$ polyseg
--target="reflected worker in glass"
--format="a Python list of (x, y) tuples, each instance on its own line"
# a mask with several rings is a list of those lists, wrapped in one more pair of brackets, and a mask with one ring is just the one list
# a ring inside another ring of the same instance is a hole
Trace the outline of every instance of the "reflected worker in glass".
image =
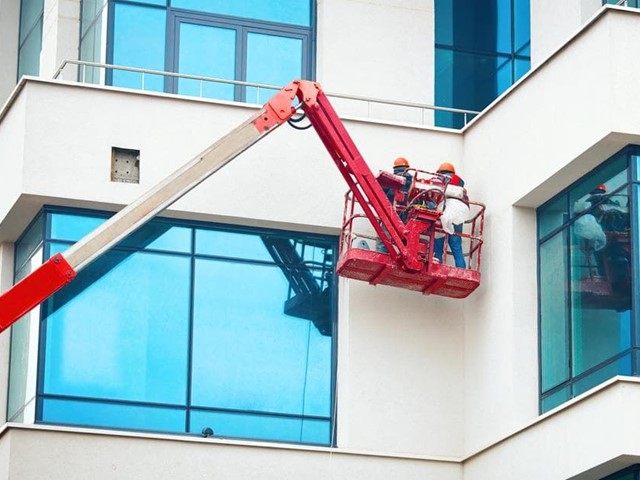
[(593, 216), (602, 230), (606, 239), (606, 244), (597, 250), (595, 256), (599, 274), (609, 282), (614, 293), (619, 294), (628, 294), (630, 286), (630, 246), (629, 239), (630, 224), (628, 207), (621, 204), (612, 194), (608, 194), (606, 184), (601, 184), (592, 190), (587, 200), (591, 215)]

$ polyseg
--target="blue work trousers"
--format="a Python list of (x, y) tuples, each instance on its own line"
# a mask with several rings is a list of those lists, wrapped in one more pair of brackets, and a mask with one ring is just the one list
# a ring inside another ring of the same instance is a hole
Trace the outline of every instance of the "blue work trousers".
[[(463, 252), (462, 243), (462, 237), (454, 234), (448, 234), (448, 243), (455, 261), (455, 266), (459, 268), (466, 268), (466, 264)], [(445, 237), (435, 238), (434, 245), (434, 256), (441, 264), (443, 260), (444, 244)], [(454, 231), (461, 234), (463, 229), (463, 224), (454, 225)]]

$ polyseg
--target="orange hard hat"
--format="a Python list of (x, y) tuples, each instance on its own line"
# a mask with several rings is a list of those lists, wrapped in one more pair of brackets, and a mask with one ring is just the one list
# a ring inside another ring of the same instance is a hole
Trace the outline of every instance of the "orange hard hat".
[(438, 173), (447, 172), (455, 174), (455, 168), (453, 164), (445, 162), (440, 165), (438, 169)]
[(408, 167), (410, 166), (408, 161), (406, 158), (402, 157), (399, 157), (394, 160), (393, 165), (394, 168), (399, 167)]
[(595, 189), (596, 191), (600, 191), (606, 193), (607, 189), (605, 184), (600, 184), (602, 185), (598, 185)]

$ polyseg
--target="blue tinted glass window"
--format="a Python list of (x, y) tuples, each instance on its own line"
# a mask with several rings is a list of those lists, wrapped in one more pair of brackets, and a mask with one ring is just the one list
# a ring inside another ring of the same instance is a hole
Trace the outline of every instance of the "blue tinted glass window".
[(173, 432), (183, 432), (185, 427), (185, 409), (162, 408), (150, 406), (128, 405), (90, 401), (68, 400), (45, 398), (42, 402), (41, 413), (43, 423), (51, 423), (98, 427)]
[[(457, 52), (446, 50), (436, 50), (436, 101), (438, 105), (443, 106), (476, 110), (480, 110), (489, 104), (497, 95), (501, 84), (498, 75), (497, 65), (503, 65), (505, 62), (497, 63), (497, 57), (486, 55)], [(474, 85), (474, 88), (469, 88), (469, 85)]]
[(37, 25), (39, 21), (41, 30), (41, 23), (44, 7), (44, 0), (22, 0), (20, 10), (20, 33), (19, 40), (21, 44)]
[[(530, 41), (530, 0), (514, 0), (514, 50), (525, 55), (530, 55), (529, 49)], [(526, 52), (521, 50), (526, 47)]]
[(557, 236), (540, 246), (540, 295), (541, 299), (540, 308), (540, 331), (541, 341), (542, 389), (546, 390), (559, 384), (569, 378), (569, 327), (568, 323), (569, 313), (569, 299), (567, 291), (568, 275), (568, 268), (566, 254), (566, 234)]
[(330, 425), (328, 420), (309, 420), (298, 418), (269, 415), (259, 415), (247, 413), (213, 412), (194, 409), (191, 414), (191, 432), (200, 433), (202, 429), (208, 427), (212, 429), (215, 435), (245, 438), (256, 438), (289, 442), (298, 442), (316, 444), (329, 444), (329, 435)]
[(516, 58), (514, 62), (515, 71), (514, 74), (514, 81), (518, 80), (526, 73), (530, 70), (530, 59), (523, 60), (523, 59)]
[[(211, 26), (180, 22), (179, 27), (179, 56), (178, 71), (182, 73), (233, 80), (236, 76), (236, 30)], [(179, 79), (178, 93), (230, 100), (234, 100), (234, 85), (221, 83), (207, 82), (202, 82), (192, 79)]]
[[(301, 78), (303, 73), (303, 43), (302, 39), (256, 33), (249, 33), (247, 37), (247, 81), (279, 86), (288, 84), (292, 79)], [(246, 101), (261, 104), (265, 103), (277, 91), (266, 89), (257, 89), (253, 87), (248, 87), (246, 93)]]
[(51, 224), (49, 235), (50, 239), (69, 241), (75, 242), (79, 240), (103, 223), (107, 218), (103, 216), (81, 216), (70, 214), (54, 213), (49, 216)]
[(118, 245), (135, 248), (171, 251), (173, 252), (190, 253), (192, 249), (192, 229), (186, 227), (174, 226), (167, 222), (159, 221), (146, 224), (121, 241)]
[(497, 32), (496, 35), (496, 44), (494, 50), (501, 53), (510, 53), (513, 51), (512, 38), (512, 30), (514, 30), (514, 26), (512, 22), (513, 8), (513, 0), (496, 0), (495, 27)]
[[(153, 220), (78, 273), (78, 277), (44, 304), (38, 380), (37, 420), (48, 423), (173, 432), (200, 432), (207, 426), (224, 436), (329, 445), (333, 411), (335, 283), (333, 278), (335, 239), (311, 235), (290, 236), (285, 232), (235, 229), (231, 232), (206, 225), (157, 219)], [(102, 224), (104, 216), (57, 210), (45, 213), (45, 231), (34, 229), (42, 233), (47, 257), (67, 249), (70, 243)], [(12, 348), (11, 410), (14, 417), (26, 400), (25, 368), (26, 349)], [(194, 254), (192, 244), (196, 230), (207, 255)], [(28, 329), (16, 341), (30, 338)]]
[[(166, 13), (164, 9), (117, 3), (114, 6), (114, 19), (112, 53), (112, 63), (116, 65), (142, 68), (161, 71), (165, 70), (165, 47)], [(112, 74), (112, 82), (114, 86), (160, 91), (164, 90), (164, 80), (162, 76), (154, 75), (143, 75), (137, 72), (129, 72), (115, 69)]]
[(496, 85), (496, 94), (499, 95), (501, 94), (511, 86), (513, 82), (513, 63), (510, 59), (502, 57), (498, 57), (497, 60), (498, 68), (497, 66)]
[(44, 232), (44, 215), (39, 215), (33, 222), (25, 234), (16, 242), (15, 251), (15, 258), (14, 262), (16, 270), (22, 268), (23, 264), (27, 261), (43, 242)]
[(262, 236), (257, 235), (215, 230), (197, 229), (195, 235), (195, 250), (197, 254), (201, 254), (228, 257), (237, 258), (244, 258), (272, 262), (273, 258), (266, 246)]
[(44, 393), (89, 397), (180, 404), (186, 400), (187, 343), (188, 338), (190, 262), (188, 258), (154, 254), (111, 251), (80, 272), (76, 280), (50, 300), (46, 325), (46, 348), (44, 378)]
[(579, 180), (538, 210), (539, 244), (540, 337), (541, 347), (541, 409), (545, 411), (618, 374), (637, 374), (631, 352), (639, 347), (633, 332), (637, 330), (632, 309), (634, 288), (634, 248), (631, 213), (637, 203), (637, 194), (630, 188), (628, 164), (637, 150), (630, 146), (612, 157), (595, 170)]
[(18, 79), (24, 75), (32, 75), (37, 76), (39, 73), (40, 57), (40, 53), (42, 45), (42, 17), (40, 17), (19, 48), (18, 65)]
[[(526, 72), (529, 67), (529, 36), (529, 0), (458, 0), (454, 2), (446, 0), (435, 0), (435, 102), (436, 106), (478, 111), (482, 110)], [(462, 114), (436, 110), (435, 125), (457, 128), (461, 127), (472, 117), (469, 113), (466, 119)]]
[(205, 12), (237, 17), (306, 26), (311, 26), (311, 2), (307, 0), (272, 0), (268, 1), (260, 0), (228, 1), (222, 0), (172, 0), (172, 7), (177, 8)]
[[(307, 413), (306, 408), (312, 408), (314, 414), (329, 415), (330, 365), (331, 337), (321, 335), (311, 320), (288, 314), (289, 284), (288, 275), (293, 274), (275, 266), (249, 265), (202, 259), (196, 261), (194, 312), (194, 339), (192, 397), (194, 405), (210, 405), (220, 408), (237, 408), (279, 413)], [(315, 393), (315, 400), (306, 405), (303, 401), (308, 390)], [(317, 307), (317, 322), (327, 313)], [(258, 399), (253, 393), (259, 388), (261, 393)], [(210, 355), (211, 350), (219, 353), (217, 357)], [(312, 357), (316, 364), (308, 362)]]
[(561, 227), (568, 220), (568, 196), (565, 194), (559, 196), (555, 199), (539, 209), (538, 210), (538, 216), (539, 238), (541, 239), (554, 230)]

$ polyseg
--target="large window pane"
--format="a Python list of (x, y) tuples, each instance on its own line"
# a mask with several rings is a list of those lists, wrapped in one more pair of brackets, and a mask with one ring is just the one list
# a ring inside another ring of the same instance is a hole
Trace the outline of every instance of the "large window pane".
[(49, 236), (50, 239), (76, 242), (92, 231), (106, 221), (106, 216), (93, 216), (79, 215), (60, 213), (53, 213), (49, 215), (51, 221)]
[[(481, 111), (524, 74), (529, 67), (529, 0), (435, 0), (435, 102), (436, 106)], [(461, 128), (468, 121), (461, 114), (436, 111), (435, 122), (438, 126)]]
[(563, 233), (544, 243), (540, 248), (540, 294), (541, 340), (542, 390), (544, 391), (568, 379), (570, 374), (568, 361), (569, 357), (569, 334), (568, 329), (569, 307), (567, 288), (568, 273), (566, 253), (566, 235)]
[[(194, 405), (208, 405), (212, 407), (295, 414), (308, 414), (307, 408), (313, 409), (313, 414), (329, 415), (330, 410), (330, 367), (331, 337), (320, 335), (311, 321), (285, 314), (289, 285), (286, 277), (279, 267), (230, 263), (210, 260), (197, 260), (195, 276), (193, 370), (192, 389), (192, 401)], [(304, 402), (305, 392), (313, 392), (315, 403)]]
[[(201, 433), (204, 427), (214, 428), (215, 435), (329, 445), (333, 410), (335, 283), (333, 279), (335, 238), (234, 227), (234, 232), (156, 218), (81, 271), (75, 280), (43, 304), (41, 324), (39, 309), (13, 326), (10, 373), (9, 414), (12, 420), (142, 430)], [(16, 274), (17, 281), (42, 262), (43, 250), (48, 257), (67, 249), (69, 244), (101, 225), (106, 216), (57, 208), (44, 214), (22, 237), (16, 248), (30, 258)], [(209, 252), (207, 256), (193, 254), (195, 231), (201, 232), (200, 247)]]
[[(11, 327), (10, 369), (9, 376), (9, 390), (7, 412), (8, 421), (23, 422), (33, 422), (35, 417), (35, 400), (38, 362), (38, 352), (40, 317), (40, 306), (37, 306), (23, 317)], [(15, 275), (15, 283), (21, 280), (41, 265), (43, 258), (43, 249), (39, 248)], [(20, 241), (17, 245), (17, 250), (23, 250)], [(30, 235), (25, 235), (22, 239), (26, 239)], [(31, 232), (38, 231), (32, 227)]]
[[(112, 53), (112, 63), (116, 65), (156, 70), (165, 70), (165, 47), (166, 13), (164, 9), (153, 8), (119, 3), (114, 3), (114, 19)], [(119, 87), (138, 88), (146, 90), (163, 91), (164, 87), (164, 77), (156, 75), (143, 75), (139, 73), (114, 70), (112, 74), (112, 84)]]
[(46, 348), (44, 378), (44, 393), (54, 394), (180, 404), (186, 401), (186, 388), (190, 262), (189, 258), (143, 253), (134, 253), (113, 251), (106, 254), (81, 272), (74, 282), (56, 294), (49, 303), (46, 327)]
[[(566, 394), (571, 398), (618, 374), (635, 374), (636, 369), (631, 352), (639, 346), (634, 336), (638, 330), (632, 309), (634, 260), (632, 240), (632, 225), (630, 214), (634, 208), (629, 186), (628, 163), (635, 148), (627, 148), (569, 187), (554, 200), (541, 207), (538, 212), (540, 271), (541, 360), (542, 388), (541, 406), (544, 411), (550, 408)], [(550, 310), (556, 310), (554, 316), (557, 323), (550, 325)], [(564, 382), (562, 393), (551, 390)], [(569, 277), (553, 271), (559, 269), (570, 272)]]
[(33, 29), (37, 27), (37, 22), (40, 22), (40, 30), (41, 28), (41, 16), (43, 15), (44, 5), (44, 0), (22, 0), (21, 4), (20, 19), (20, 35), (19, 40), (21, 45), (27, 36), (31, 33)]
[(40, 18), (24, 41), (19, 50), (18, 67), (18, 79), (24, 75), (32, 75), (37, 76), (39, 73), (40, 57), (40, 53), (42, 45), (42, 18)]
[(172, 7), (177, 8), (214, 13), (224, 15), (305, 26), (311, 26), (311, 0), (249, 0), (237, 1), (215, 0), (172, 0)]
[(632, 355), (629, 354), (596, 370), (588, 375), (575, 382), (573, 395), (576, 396), (592, 388), (617, 375), (632, 375)]
[(529, 55), (530, 41), (530, 0), (514, 0), (514, 50), (524, 55)]
[[(192, 23), (179, 22), (179, 53), (178, 72), (188, 74), (232, 80), (236, 78), (236, 30)], [(182, 94), (229, 100), (234, 100), (234, 85), (186, 79), (179, 79), (178, 92)]]
[(201, 254), (234, 258), (243, 258), (262, 261), (273, 262), (273, 258), (260, 235), (247, 234), (216, 230), (198, 229), (195, 234), (196, 243), (195, 250), (197, 254)]
[[(247, 81), (280, 86), (288, 84), (292, 79), (301, 78), (303, 74), (302, 60), (303, 56), (303, 44), (302, 39), (255, 33), (249, 33), (247, 37)], [(246, 102), (264, 104), (277, 91), (266, 89), (257, 89), (249, 86), (246, 91)]]
[[(35, 221), (31, 225), (25, 234), (16, 242), (15, 249), (15, 258), (14, 263), (16, 271), (17, 270), (21, 269), (23, 265), (42, 244), (44, 235), (44, 215), (39, 215)], [(39, 261), (42, 261), (41, 251)]]
[(567, 218), (568, 203), (567, 194), (558, 197), (552, 201), (546, 204), (538, 210), (538, 219), (539, 239), (543, 238), (554, 230), (561, 227), (566, 222)]

